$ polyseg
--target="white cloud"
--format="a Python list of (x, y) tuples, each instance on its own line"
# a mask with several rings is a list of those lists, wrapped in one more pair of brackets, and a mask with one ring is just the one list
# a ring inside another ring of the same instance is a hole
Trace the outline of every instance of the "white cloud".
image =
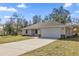
[(24, 4), (22, 3), (16, 6), (19, 8), (26, 8), (28, 7)]
[(2, 6), (0, 6), (0, 11), (7, 11), (16, 12), (18, 11), (14, 8), (10, 8)]
[(73, 4), (71, 3), (65, 3), (64, 6), (66, 8), (71, 6)]
[(4, 19), (7, 19), (11, 17), (12, 16), (4, 16)]

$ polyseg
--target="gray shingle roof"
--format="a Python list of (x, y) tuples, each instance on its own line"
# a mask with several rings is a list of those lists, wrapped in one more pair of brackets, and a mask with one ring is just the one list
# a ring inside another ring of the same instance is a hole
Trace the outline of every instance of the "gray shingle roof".
[(64, 27), (66, 25), (56, 22), (42, 22), (44, 23), (39, 23), (28, 26), (22, 29), (37, 29), (41, 28), (54, 27)]

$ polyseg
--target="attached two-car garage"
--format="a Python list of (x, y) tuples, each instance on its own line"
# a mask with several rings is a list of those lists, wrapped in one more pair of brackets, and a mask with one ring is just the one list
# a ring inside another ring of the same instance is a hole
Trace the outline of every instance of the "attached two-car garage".
[(51, 28), (44, 28), (40, 30), (41, 32), (41, 37), (45, 37), (52, 38), (60, 38), (62, 34), (64, 34), (63, 30), (62, 32), (63, 29), (59, 27), (55, 27), (57, 28), (53, 27)]

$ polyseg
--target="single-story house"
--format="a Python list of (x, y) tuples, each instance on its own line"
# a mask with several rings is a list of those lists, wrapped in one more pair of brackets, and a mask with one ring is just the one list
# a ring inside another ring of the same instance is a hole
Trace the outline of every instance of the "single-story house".
[(70, 36), (74, 35), (73, 34), (73, 25), (69, 24), (63, 24), (56, 22), (42, 22), (44, 23), (39, 23), (28, 26), (22, 29), (22, 35), (28, 35), (33, 36), (37, 36), (49, 38), (59, 38), (64, 35), (65, 37)]

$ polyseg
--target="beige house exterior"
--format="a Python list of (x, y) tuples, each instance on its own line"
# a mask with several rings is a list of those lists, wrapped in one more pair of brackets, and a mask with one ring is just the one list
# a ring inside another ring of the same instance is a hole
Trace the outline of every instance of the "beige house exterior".
[(33, 36), (37, 36), (49, 38), (61, 38), (62, 35), (66, 36), (64, 37), (71, 36), (73, 35), (73, 31), (72, 28), (73, 30), (73, 25), (67, 24), (63, 24), (56, 22), (42, 22), (44, 23), (39, 23), (28, 26), (27, 27), (22, 29), (22, 35), (28, 35)]

